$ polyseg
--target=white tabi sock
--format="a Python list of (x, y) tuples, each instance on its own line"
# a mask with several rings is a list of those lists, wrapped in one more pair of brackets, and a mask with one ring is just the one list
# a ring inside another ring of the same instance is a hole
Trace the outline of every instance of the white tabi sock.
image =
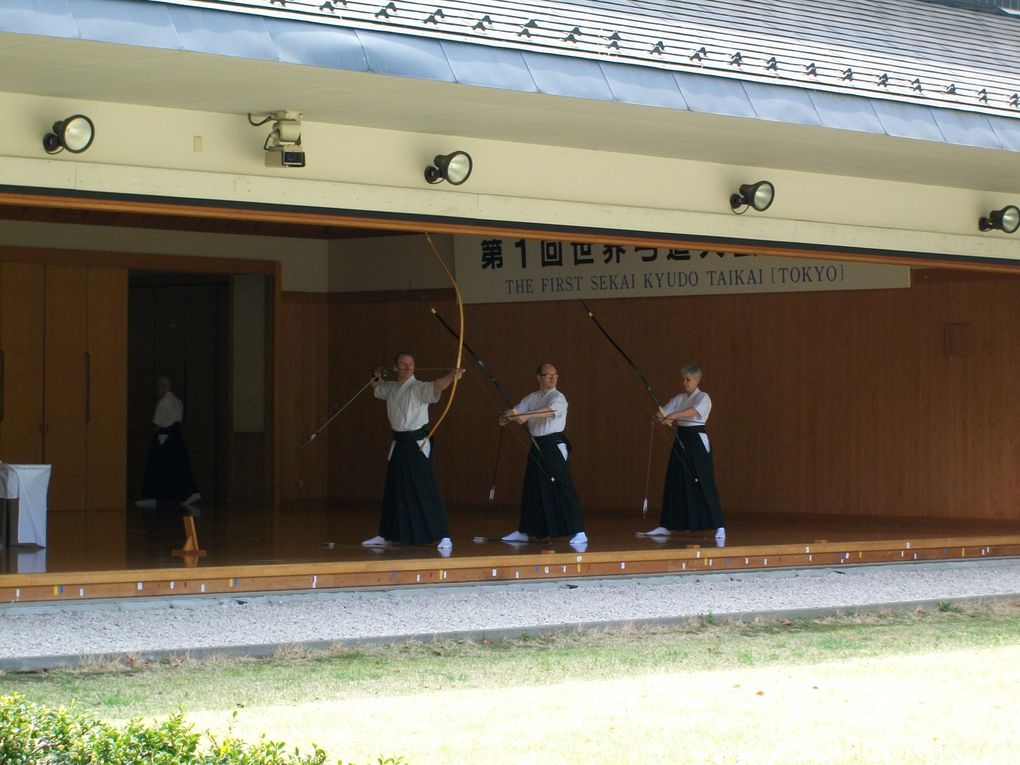
[(667, 537), (671, 535), (671, 531), (664, 527), (660, 526), (651, 530), (644, 532), (644, 536), (657, 537)]
[(373, 547), (382, 547), (389, 546), (391, 543), (381, 536), (377, 535), (360, 543), (364, 546)]
[(448, 550), (452, 549), (452, 540), (448, 537), (443, 537), (437, 545), (437, 549), (442, 550)]
[(509, 542), (525, 542), (529, 541), (529, 536), (521, 531), (515, 531), (502, 537), (502, 541)]

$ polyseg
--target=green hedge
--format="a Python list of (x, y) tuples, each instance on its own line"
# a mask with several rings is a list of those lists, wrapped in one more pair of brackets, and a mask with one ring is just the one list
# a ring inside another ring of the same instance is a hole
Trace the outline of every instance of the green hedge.
[[(0, 764), (9, 765), (324, 765), (327, 753), (313, 745), (313, 753), (305, 755), (296, 750), (286, 753), (284, 744), (263, 738), (253, 745), (231, 737), (217, 738), (209, 733), (197, 733), (180, 712), (161, 722), (146, 723), (138, 718), (120, 727), (99, 720), (77, 707), (52, 709), (28, 702), (21, 695), (0, 695)], [(380, 760), (378, 765), (399, 765), (403, 760)]]

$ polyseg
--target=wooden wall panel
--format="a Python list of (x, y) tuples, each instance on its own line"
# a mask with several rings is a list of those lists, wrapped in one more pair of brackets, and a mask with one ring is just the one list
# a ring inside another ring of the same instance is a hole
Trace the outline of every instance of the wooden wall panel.
[(0, 313), (6, 362), (5, 427), (0, 436), (0, 448), (7, 461), (53, 464), (47, 507), (54, 511), (77, 511), (86, 508), (122, 508), (125, 500), (125, 421), (124, 396), (126, 377), (126, 271), (122, 269), (55, 264), (8, 262), (1, 264), (4, 293)]
[(92, 509), (120, 509), (126, 505), (127, 465), (127, 297), (128, 275), (126, 269), (90, 267), (88, 273), (88, 350), (90, 362), (88, 427), (86, 437), (87, 481), (87, 508)]
[(44, 439), (45, 461), (53, 465), (48, 497), (49, 511), (78, 510), (86, 507), (86, 427), (88, 393), (86, 363), (87, 341), (87, 268), (83, 266), (49, 265), (46, 270), (45, 361), (45, 428)]
[[(678, 370), (688, 359), (701, 363), (715, 408), (709, 424), (724, 507), (733, 516), (759, 513), (832, 514), (1020, 519), (1020, 439), (1016, 434), (1020, 401), (1013, 388), (1020, 371), (1020, 280), (1009, 276), (921, 270), (911, 289), (802, 294), (692, 297), (592, 301), (592, 308), (609, 331), (637, 362), (664, 402), (680, 389)], [(576, 302), (467, 306), (467, 340), (515, 398), (535, 389), (534, 366), (545, 359), (557, 363), (570, 408), (568, 433), (575, 446), (574, 473), (584, 505), (592, 512), (622, 508), (637, 513), (643, 497), (652, 405), (632, 371), (623, 364)], [(329, 373), (331, 401), (344, 401), (366, 381), (370, 369), (403, 348), (414, 352), (419, 367), (449, 367), (454, 357), (453, 340), (417, 299), (366, 297), (335, 298), (330, 307)], [(498, 437), (492, 388), (466, 356), (469, 373), (461, 383), (457, 401), (437, 438), (437, 472), (445, 499), (452, 504), (485, 505)], [(332, 498), (374, 504), (381, 495), (389, 435), (382, 404), (366, 396), (345, 413), (331, 435), (328, 471)], [(499, 502), (516, 504), (527, 442), (507, 437), (497, 480)], [(664, 433), (653, 440), (650, 499), (658, 509), (669, 445)], [(442, 300), (436, 306), (452, 325), (457, 314), (451, 300)], [(421, 373), (424, 380), (442, 372)]]
[(42, 264), (0, 263), (0, 351), (2, 355), (2, 386), (0, 406), (0, 460), (15, 464), (37, 464), (43, 461), (43, 394), (44, 348), (45, 268)]
[(279, 318), (279, 343), (282, 410), (278, 419), (282, 426), (282, 445), (277, 476), (282, 501), (320, 500), (328, 497), (328, 458), (332, 434), (345, 425), (340, 418), (329, 426), (306, 449), (299, 449), (305, 439), (322, 425), (341, 404), (330, 396), (329, 339), (329, 308), (327, 296), (321, 294), (283, 293)]

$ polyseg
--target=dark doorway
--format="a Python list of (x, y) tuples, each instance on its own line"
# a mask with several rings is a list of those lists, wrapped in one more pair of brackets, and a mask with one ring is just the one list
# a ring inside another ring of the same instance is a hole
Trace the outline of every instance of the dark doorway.
[(196, 484), (206, 502), (223, 503), (229, 500), (231, 412), (231, 276), (219, 275), (139, 271), (130, 273), (128, 316), (128, 500), (141, 498), (141, 486), (155, 401), (155, 376), (165, 374), (171, 378), (174, 391), (185, 405), (182, 425)]

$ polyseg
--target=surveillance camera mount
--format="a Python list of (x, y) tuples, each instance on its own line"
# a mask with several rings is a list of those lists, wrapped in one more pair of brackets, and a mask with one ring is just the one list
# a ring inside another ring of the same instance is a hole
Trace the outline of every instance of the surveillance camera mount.
[(273, 121), (272, 131), (266, 136), (263, 147), (266, 154), (265, 161), (266, 167), (305, 167), (305, 153), (302, 147), (302, 127), (303, 113), (289, 110), (279, 110), (267, 114), (256, 122), (251, 113), (247, 114), (249, 123), (254, 126), (261, 126)]

